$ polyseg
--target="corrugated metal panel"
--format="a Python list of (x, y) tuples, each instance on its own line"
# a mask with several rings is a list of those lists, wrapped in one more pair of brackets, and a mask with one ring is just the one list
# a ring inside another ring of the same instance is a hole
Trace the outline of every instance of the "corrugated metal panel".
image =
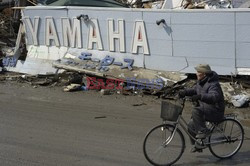
[[(81, 14), (86, 14), (91, 18), (97, 19), (100, 27), (101, 38), (103, 45), (103, 51), (93, 50), (87, 50), (88, 52), (92, 52), (96, 57), (102, 58), (106, 55), (110, 55), (121, 61), (125, 58), (133, 58), (135, 61), (134, 65), (140, 67), (145, 67), (149, 69), (178, 71), (189, 72), (194, 72), (193, 67), (199, 63), (208, 63), (220, 74), (236, 74), (236, 67), (241, 67), (250, 68), (249, 46), (250, 40), (250, 9), (214, 10), (154, 10), (132, 9), (118, 9), (75, 7), (61, 8), (43, 7), (27, 7), (24, 13), (33, 20), (34, 16), (39, 16), (41, 19), (38, 39), (40, 44), (44, 46), (45, 32), (45, 23), (44, 18), (47, 16), (53, 16), (61, 47), (63, 42), (62, 36), (62, 30), (61, 17), (66, 17), (71, 19)], [(107, 19), (115, 19), (115, 28), (118, 19), (123, 19), (125, 23), (125, 53), (121, 53), (117, 51), (117, 43), (115, 44), (116, 52), (109, 52), (108, 45), (108, 30)], [(143, 20), (144, 22), (149, 45), (150, 55), (143, 55), (140, 48), (138, 54), (131, 54), (132, 43), (134, 32), (135, 20)], [(86, 51), (87, 45), (88, 33), (88, 25), (82, 21), (81, 23), (82, 41), (82, 49), (71, 48), (70, 50), (78, 50), (79, 55), (81, 51)], [(161, 25), (157, 26), (155, 22), (160, 19), (166, 19), (166, 26)], [(32, 44), (31, 37), (31, 33), (27, 30), (28, 44)], [(55, 53), (53, 59), (60, 57), (59, 53)], [(42, 55), (36, 57), (42, 59), (47, 57)], [(46, 58), (51, 60), (51, 57)]]
[(204, 58), (200, 57), (192, 58), (194, 57), (189, 57), (188, 59), (187, 57), (188, 67), (188, 68), (184, 70), (185, 72), (190, 73), (194, 73), (196, 72), (194, 68), (197, 64), (204, 63), (210, 64), (211, 68), (216, 71), (221, 75), (229, 75), (233, 74), (233, 76), (236, 72), (235, 66), (235, 62), (234, 59), (228, 58), (219, 58), (221, 57), (213, 58)]
[(146, 65), (147, 68), (150, 69), (166, 71), (184, 71), (182, 70), (188, 66), (186, 59), (183, 57), (164, 56), (157, 56), (153, 55), (155, 56), (149, 56), (145, 57)]
[(175, 56), (181, 56), (197, 58), (218, 58), (218, 57), (227, 59), (231, 58), (230, 59), (234, 60), (235, 53), (234, 52), (234, 42), (220, 42), (194, 41), (188, 41), (190, 42), (184, 41), (176, 41), (175, 40), (174, 45)]
[[(250, 18), (250, 12), (247, 13), (245, 12), (241, 13), (236, 13), (236, 53), (236, 67), (241, 68), (250, 68)], [(248, 70), (243, 70), (246, 71)]]
[(228, 12), (224, 11), (222, 12), (218, 10), (214, 11), (215, 10), (209, 12), (209, 10), (197, 10), (196, 13), (193, 9), (191, 12), (188, 10), (183, 10), (183, 12), (173, 12), (173, 14), (171, 16), (172, 19), (171, 20), (172, 24), (192, 25), (230, 25), (234, 24), (234, 19), (231, 19), (234, 17), (234, 13), (232, 12)]

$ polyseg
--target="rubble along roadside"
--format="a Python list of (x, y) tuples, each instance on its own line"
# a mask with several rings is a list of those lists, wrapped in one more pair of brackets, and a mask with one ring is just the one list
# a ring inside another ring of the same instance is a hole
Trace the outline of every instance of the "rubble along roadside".
[[(107, 94), (107, 97), (114, 97), (118, 98), (125, 95), (126, 97), (133, 96), (137, 96), (141, 101), (132, 105), (138, 107), (143, 106), (147, 106), (149, 101), (157, 104), (161, 104), (160, 103), (162, 99), (167, 99), (177, 93), (180, 88), (189, 87), (193, 85), (195, 81), (194, 79), (189, 79), (177, 86), (178, 88), (173, 87), (172, 91), (169, 89), (167, 89), (157, 93), (150, 93), (149, 94), (150, 90), (144, 89), (139, 89), (141, 90), (130, 88), (132, 89), (118, 89), (114, 90), (98, 89), (91, 90), (86, 88), (81, 88), (86, 86), (86, 79), (87, 75), (80, 75), (77, 73), (71, 72), (67, 72), (60, 74), (54, 75), (56, 74), (46, 75), (47, 76), (41, 75), (36, 75), (36, 76), (10, 72), (2, 72), (0, 75), (0, 84), (11, 82), (11, 84), (28, 84), (31, 88), (45, 87), (43, 88), (57, 87), (61, 88), (65, 93), (79, 91), (86, 93), (86, 91), (92, 91), (98, 95), (102, 96)], [(237, 115), (237, 119), (239, 119), (243, 125), (249, 128), (250, 126), (250, 112), (249, 101), (245, 103), (242, 107), (238, 108), (233, 105), (229, 100), (228, 96), (225, 97), (226, 107), (226, 113), (233, 113)], [(236, 81), (233, 83), (229, 81), (225, 81), (225, 77), (221, 83), (223, 87), (223, 84), (230, 85), (232, 86), (229, 89), (223, 88), (224, 94), (233, 94), (240, 93), (244, 91), (246, 94), (249, 93), (249, 88), (243, 87), (240, 83)], [(185, 108), (187, 114), (191, 114), (192, 107), (192, 103), (188, 102)], [(70, 85), (76, 89), (65, 91), (64, 88), (68, 86)], [(76, 84), (78, 86), (72, 86), (72, 84)]]

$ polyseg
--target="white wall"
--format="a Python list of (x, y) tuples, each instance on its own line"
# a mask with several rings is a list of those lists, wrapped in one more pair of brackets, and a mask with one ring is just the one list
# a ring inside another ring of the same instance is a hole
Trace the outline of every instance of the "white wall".
[[(44, 46), (45, 32), (45, 17), (49, 16), (53, 17), (59, 38), (60, 43), (62, 43), (62, 27), (60, 18), (63, 17), (73, 18), (81, 14), (86, 14), (91, 18), (97, 19), (99, 23), (101, 38), (103, 45), (103, 51), (87, 50), (88, 28), (88, 24), (82, 21), (81, 25), (83, 46), (82, 51), (86, 51), (99, 52), (98, 56), (104, 56), (108, 54), (122, 61), (125, 58), (133, 58), (135, 61), (134, 65), (140, 67), (145, 67), (149, 69), (168, 71), (195, 72), (193, 67), (199, 63), (208, 63), (220, 74), (236, 74), (237, 68), (250, 68), (250, 58), (249, 54), (250, 50), (250, 9), (240, 10), (233, 9), (229, 10), (166, 10), (130, 9), (119, 9), (72, 7), (67, 8), (31, 7), (27, 7), (24, 12), (25, 16), (29, 16), (32, 21), (35, 16), (39, 16), (41, 20), (39, 27), (38, 39), (40, 44)], [(118, 19), (124, 19), (125, 25), (125, 42), (126, 52), (124, 53), (118, 51), (114, 52), (110, 52), (108, 48), (108, 37), (107, 20), (111, 18), (115, 20), (116, 23)], [(131, 50), (134, 32), (134, 27), (137, 20), (143, 21), (145, 26), (148, 42), (150, 54), (145, 56), (140, 48), (137, 54), (133, 54)], [(33, 45), (30, 31), (26, 25), (28, 45)], [(166, 25), (156, 25), (156, 20), (165, 19)], [(61, 57), (61, 55), (54, 54), (54, 56)]]

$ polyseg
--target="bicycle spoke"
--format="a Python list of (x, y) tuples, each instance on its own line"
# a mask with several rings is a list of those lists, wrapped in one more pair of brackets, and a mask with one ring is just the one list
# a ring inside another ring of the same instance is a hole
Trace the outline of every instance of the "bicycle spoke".
[[(213, 155), (219, 158), (228, 158), (234, 155), (238, 152), (241, 147), (242, 143), (243, 143), (244, 133), (243, 129), (241, 125), (237, 120), (231, 119), (225, 119), (222, 123), (215, 127), (211, 134), (209, 138), (209, 144), (208, 142), (209, 148), (210, 150)], [(222, 126), (221, 124), (223, 124), (223, 130), (217, 131), (220, 129), (219, 125)]]
[(146, 135), (143, 146), (143, 151), (146, 158), (151, 164), (156, 165), (170, 165), (176, 162), (181, 156), (184, 150), (185, 145), (183, 136), (179, 129), (175, 130), (175, 126), (168, 124), (164, 124), (158, 126), (154, 128)]
[(160, 146), (159, 148), (154, 151), (155, 154), (159, 151), (165, 147)]

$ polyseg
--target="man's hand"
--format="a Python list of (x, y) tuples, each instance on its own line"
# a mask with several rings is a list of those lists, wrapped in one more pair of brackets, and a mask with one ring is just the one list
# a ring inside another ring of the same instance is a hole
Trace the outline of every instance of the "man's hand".
[(186, 95), (186, 91), (185, 90), (181, 90), (180, 92), (179, 90), (178, 96), (179, 94), (179, 98), (184, 98)]
[(201, 99), (201, 95), (193, 95), (192, 97), (192, 101), (195, 102), (196, 102)]

